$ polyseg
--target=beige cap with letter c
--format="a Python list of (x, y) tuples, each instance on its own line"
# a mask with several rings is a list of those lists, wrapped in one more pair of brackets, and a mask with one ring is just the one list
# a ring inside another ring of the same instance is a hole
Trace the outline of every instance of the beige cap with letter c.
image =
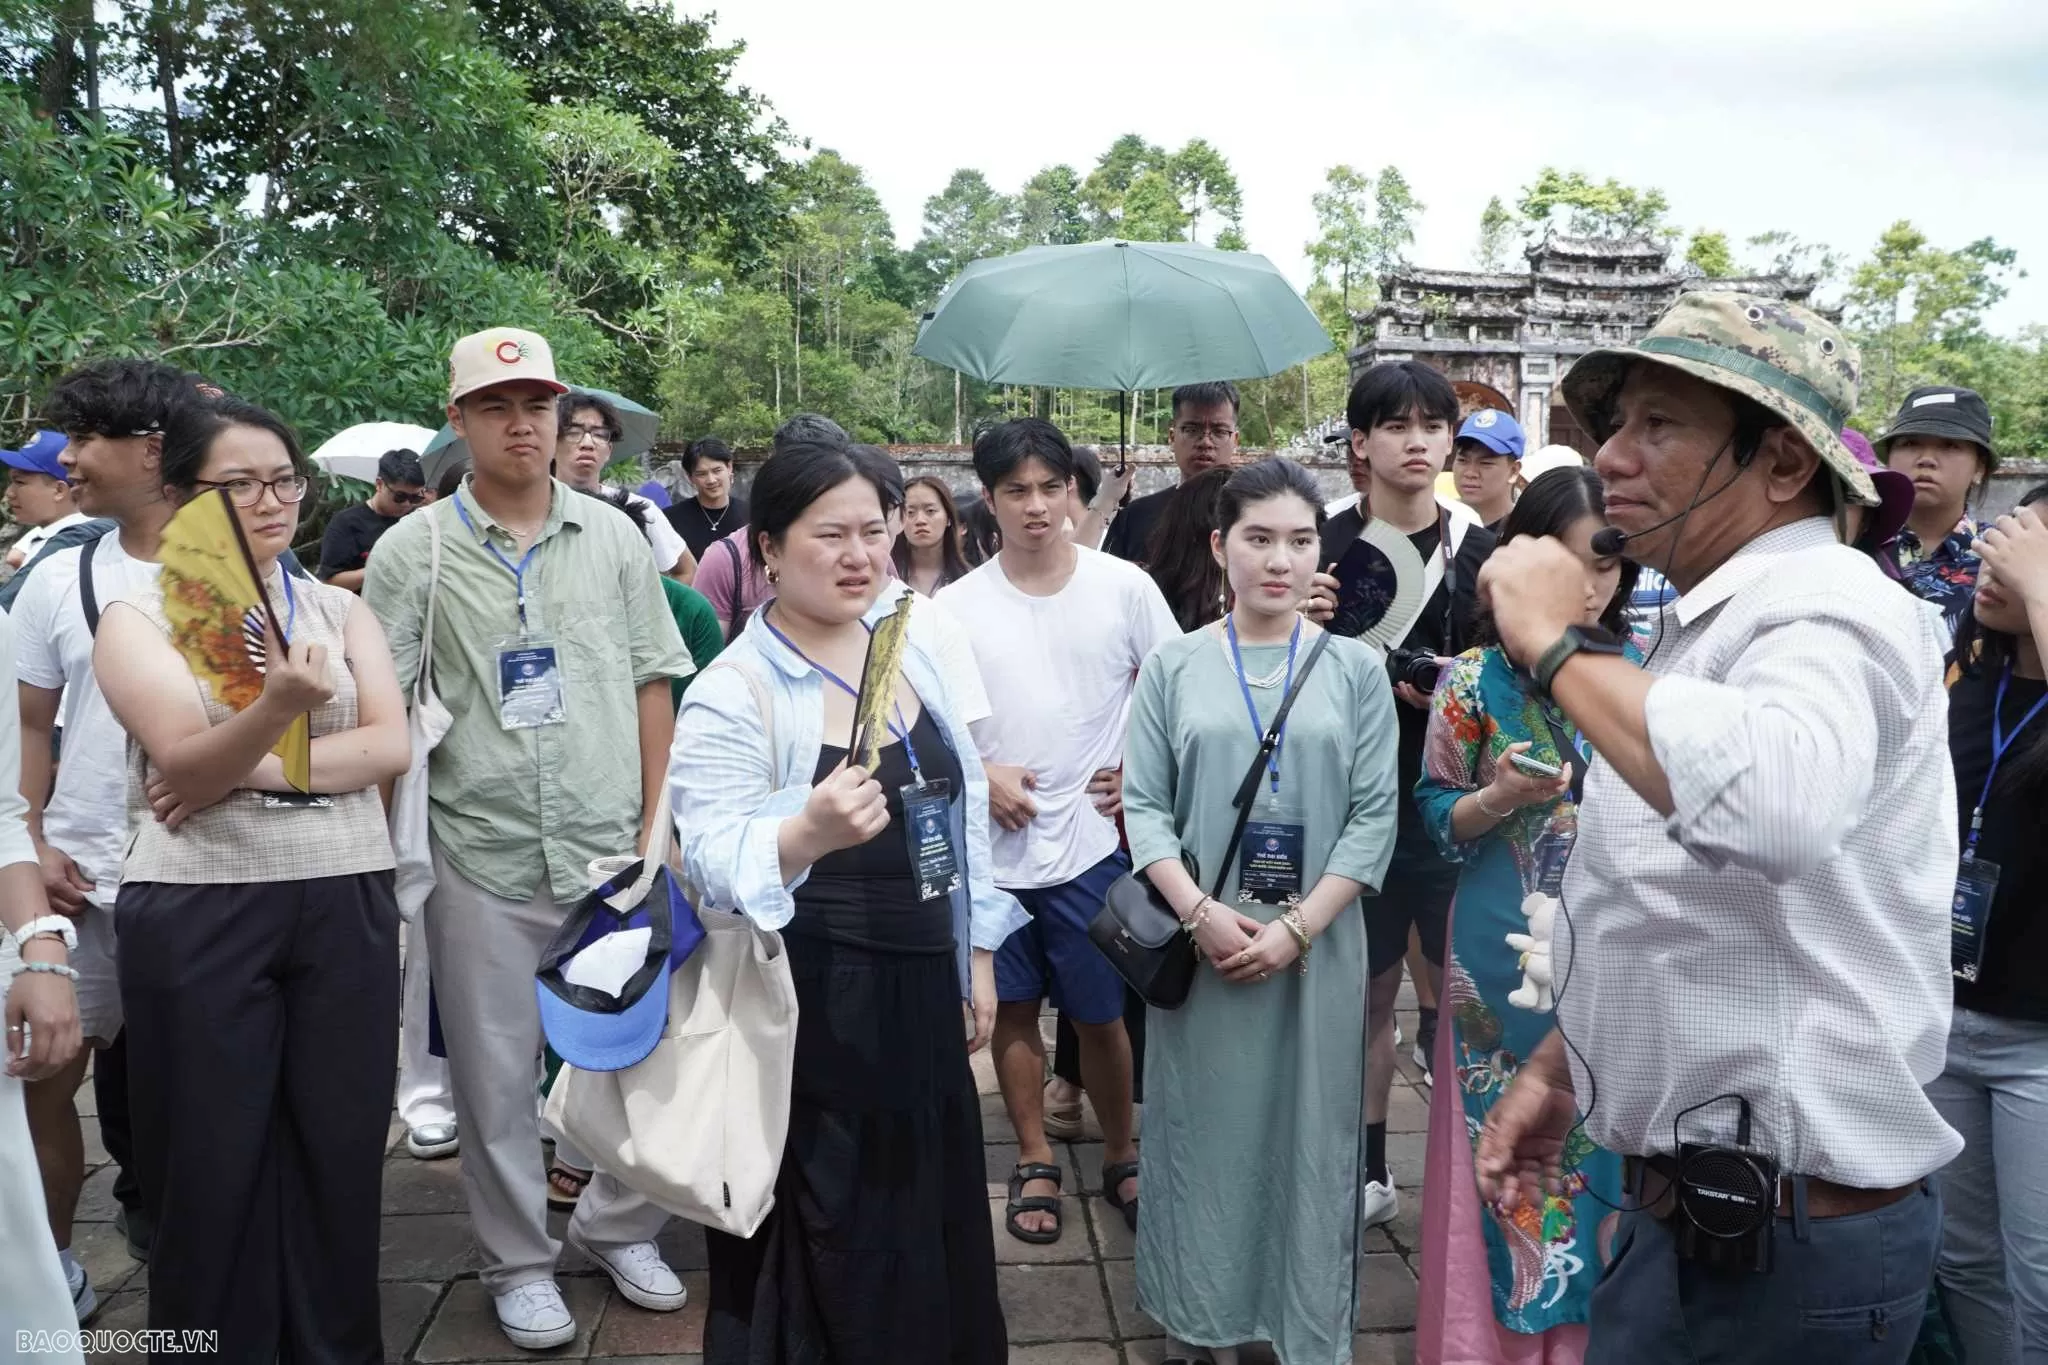
[(453, 403), (474, 392), (500, 384), (523, 381), (540, 382), (560, 394), (569, 388), (557, 380), (550, 346), (538, 333), (516, 328), (492, 328), (463, 337), (454, 344), (450, 357), (449, 403)]

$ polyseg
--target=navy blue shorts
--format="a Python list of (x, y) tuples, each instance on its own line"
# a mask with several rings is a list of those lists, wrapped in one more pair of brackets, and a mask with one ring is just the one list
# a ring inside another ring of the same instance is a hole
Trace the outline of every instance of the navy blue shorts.
[(1109, 886), (1129, 869), (1127, 856), (1118, 851), (1068, 882), (1049, 887), (1012, 891), (1032, 919), (1009, 936), (995, 954), (997, 997), (1002, 1002), (1035, 1001), (1049, 997), (1062, 1014), (1079, 1024), (1102, 1024), (1123, 1018), (1125, 983), (1089, 937), (1088, 928), (1104, 904)]

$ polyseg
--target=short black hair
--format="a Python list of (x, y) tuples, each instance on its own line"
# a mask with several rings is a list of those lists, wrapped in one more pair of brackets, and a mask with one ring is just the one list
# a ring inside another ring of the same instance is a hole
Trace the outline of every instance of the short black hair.
[(1101, 486), (1102, 478), (1102, 465), (1097, 451), (1094, 446), (1078, 445), (1073, 447), (1075, 462), (1074, 478), (1083, 505), (1092, 504)]
[(1438, 370), (1419, 361), (1385, 361), (1368, 368), (1352, 386), (1346, 405), (1347, 422), (1353, 431), (1369, 432), (1379, 425), (1419, 412), (1425, 419), (1455, 425), (1459, 414), (1459, 401), (1452, 383)]
[(1222, 488), (1218, 503), (1217, 528), (1226, 536), (1250, 505), (1274, 497), (1291, 494), (1300, 498), (1312, 508), (1316, 530), (1321, 531), (1325, 518), (1323, 494), (1313, 475), (1293, 460), (1278, 456), (1271, 456), (1236, 469)]
[(690, 442), (685, 446), (681, 461), (685, 474), (692, 473), (699, 462), (708, 459), (730, 465), (734, 462), (733, 452), (726, 442), (716, 437), (704, 437)]
[(985, 489), (992, 490), (1028, 458), (1037, 457), (1057, 476), (1064, 480), (1074, 478), (1077, 461), (1072, 445), (1056, 425), (1042, 418), (1026, 417), (991, 425), (977, 434), (973, 444), (973, 462), (977, 478)]
[(854, 444), (847, 449), (865, 474), (876, 487), (886, 515), (903, 507), (905, 495), (905, 480), (900, 464), (879, 447), (871, 444)]
[(95, 360), (69, 372), (56, 383), (41, 405), (45, 424), (65, 434), (87, 433), (116, 438), (166, 432), (174, 410), (188, 404), (212, 402), (218, 394), (201, 376), (161, 362), (135, 356)]
[(834, 445), (842, 447), (851, 444), (851, 439), (845, 430), (830, 419), (816, 413), (803, 412), (794, 415), (780, 426), (773, 435), (771, 454), (781, 454), (785, 449), (801, 445)]
[(164, 433), (160, 473), (161, 483), (187, 497), (196, 489), (211, 445), (221, 432), (236, 426), (257, 428), (275, 435), (286, 449), (294, 470), (303, 475), (310, 474), (310, 465), (294, 433), (284, 421), (269, 410), (225, 394), (212, 402), (182, 404), (172, 411), (170, 425)]
[(879, 502), (882, 496), (872, 469), (857, 459), (844, 442), (793, 441), (784, 445), (762, 465), (751, 488), (749, 501), (748, 550), (755, 567), (766, 568), (762, 540), (779, 545), (789, 529), (817, 499), (852, 479), (861, 479), (876, 487)]
[(380, 457), (377, 471), (378, 479), (388, 485), (424, 486), (425, 476), (419, 455), (410, 449), (395, 449), (386, 452)]
[(564, 427), (572, 420), (575, 413), (586, 408), (596, 411), (606, 427), (609, 440), (616, 445), (623, 435), (623, 424), (617, 409), (612, 403), (592, 393), (572, 389), (560, 395), (558, 402), (558, 423)]
[(451, 463), (444, 471), (436, 488), (437, 499), (444, 499), (454, 495), (469, 472), (470, 466), (468, 460), (458, 460)]
[(1173, 391), (1171, 411), (1173, 417), (1178, 419), (1184, 406), (1208, 407), (1228, 402), (1235, 417), (1240, 410), (1240, 395), (1234, 384), (1228, 381), (1211, 381), (1180, 386)]

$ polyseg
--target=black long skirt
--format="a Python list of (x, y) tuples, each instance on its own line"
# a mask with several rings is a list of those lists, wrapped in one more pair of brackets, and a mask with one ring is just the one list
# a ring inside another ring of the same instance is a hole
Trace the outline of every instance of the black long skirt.
[(959, 982), (947, 925), (944, 944), (892, 945), (805, 933), (818, 922), (801, 907), (786, 939), (799, 1010), (790, 1125), (773, 1211), (752, 1239), (708, 1232), (710, 1302), (704, 1359), (711, 1365), (997, 1365), (1007, 1360), (1007, 1335), (997, 1291), (978, 1101), (963, 1038)]

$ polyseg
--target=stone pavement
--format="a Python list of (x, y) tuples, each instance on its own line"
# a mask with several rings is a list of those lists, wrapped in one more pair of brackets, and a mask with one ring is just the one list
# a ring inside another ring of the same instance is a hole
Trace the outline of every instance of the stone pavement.
[[(503, 1338), (478, 1279), (460, 1183), (460, 1158), (424, 1163), (408, 1157), (395, 1119), (383, 1193), (382, 1294), (387, 1360), (395, 1365), (525, 1361), (543, 1358), (699, 1365), (706, 1301), (705, 1246), (701, 1228), (677, 1220), (661, 1243), (690, 1291), (691, 1303), (675, 1315), (652, 1314), (620, 1300), (607, 1279), (575, 1251), (565, 1251), (560, 1284), (582, 1331), (569, 1346), (545, 1353), (520, 1353)], [(1101, 1198), (1102, 1143), (1091, 1111), (1081, 1141), (1055, 1146), (1068, 1171), (1062, 1241), (1049, 1247), (1023, 1244), (1003, 1231), (1004, 1186), (1017, 1152), (985, 1052), (974, 1060), (983, 1100), (990, 1215), (995, 1234), (999, 1281), (1015, 1365), (1154, 1365), (1163, 1355), (1161, 1332), (1136, 1306), (1132, 1234)], [(1406, 1037), (1390, 1115), (1389, 1159), (1402, 1199), (1398, 1219), (1367, 1234), (1355, 1359), (1358, 1365), (1412, 1365), (1424, 1141), (1428, 1094), (1407, 1056), (1416, 1029), (1411, 992), (1404, 987), (1400, 1020)], [(146, 1325), (146, 1272), (129, 1258), (113, 1224), (112, 1171), (91, 1120), (85, 1123), (90, 1173), (73, 1243), (101, 1298), (93, 1328), (138, 1328)], [(82, 1113), (94, 1112), (90, 1082), (79, 1093)], [(142, 1358), (102, 1355), (88, 1359), (127, 1365)], [(550, 1223), (559, 1238), (566, 1215), (555, 1214)]]

